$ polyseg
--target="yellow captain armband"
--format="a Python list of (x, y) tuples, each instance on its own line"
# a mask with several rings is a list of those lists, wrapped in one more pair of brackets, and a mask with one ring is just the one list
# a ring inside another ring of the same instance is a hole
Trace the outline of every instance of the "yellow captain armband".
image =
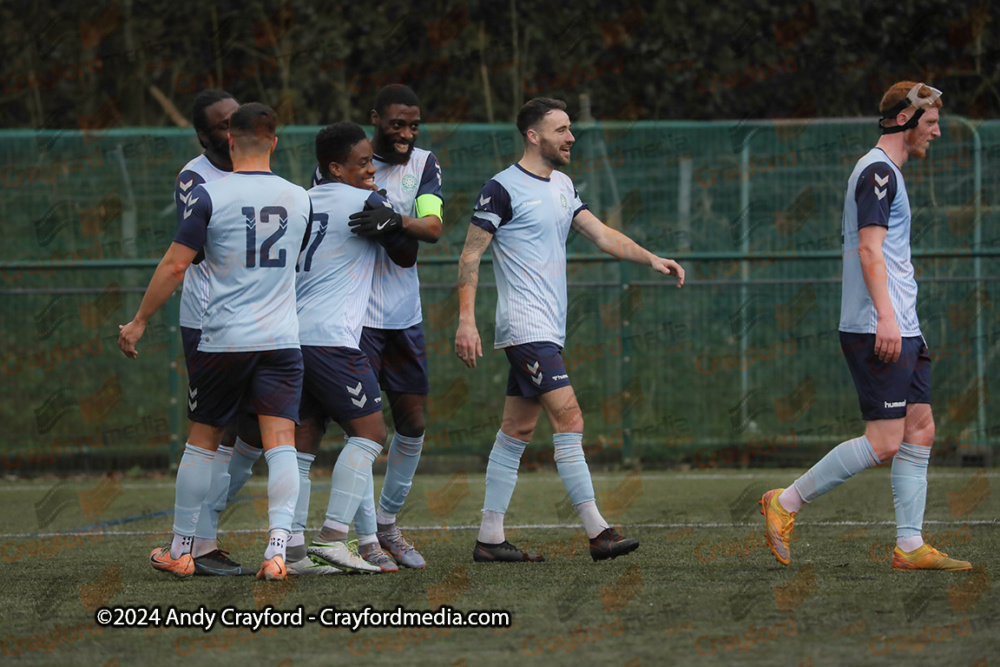
[(419, 218), (429, 215), (434, 215), (443, 221), (442, 212), (443, 201), (439, 196), (432, 194), (425, 194), (417, 197), (415, 201), (416, 215)]

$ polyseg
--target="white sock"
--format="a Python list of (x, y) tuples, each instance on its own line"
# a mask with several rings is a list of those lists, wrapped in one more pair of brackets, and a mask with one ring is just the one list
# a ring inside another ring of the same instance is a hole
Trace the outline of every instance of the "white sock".
[(588, 538), (594, 538), (610, 526), (600, 513), (596, 505), (596, 501), (587, 501), (574, 506), (583, 522)]
[(286, 544), (287, 547), (304, 546), (305, 544), (304, 533), (299, 532), (297, 533), (292, 533)]
[(174, 534), (170, 550), (170, 558), (177, 559), (186, 553), (190, 553), (193, 541), (193, 536), (185, 536)]
[(924, 543), (921, 535), (914, 535), (916, 536), (900, 537), (897, 538), (897, 546), (903, 551), (909, 553), (921, 547)]
[(376, 520), (378, 525), (390, 526), (395, 524), (397, 514), (385, 512), (380, 506), (376, 508)]
[(794, 482), (780, 494), (778, 498), (778, 502), (788, 513), (797, 513), (801, 508), (804, 502), (802, 497), (796, 488)]
[(505, 541), (505, 536), (503, 523), (504, 519), (504, 513), (488, 510), (483, 510), (482, 515), (482, 521), (479, 533), (478, 540), (485, 544), (498, 544)]
[(285, 559), (287, 543), (290, 537), (290, 533), (282, 529), (272, 529), (270, 533), (269, 543), (264, 555), (264, 559), (267, 560), (277, 555), (281, 556), (283, 560)]
[(358, 535), (358, 543), (359, 547), (372, 544), (377, 544), (378, 542), (376, 535)]

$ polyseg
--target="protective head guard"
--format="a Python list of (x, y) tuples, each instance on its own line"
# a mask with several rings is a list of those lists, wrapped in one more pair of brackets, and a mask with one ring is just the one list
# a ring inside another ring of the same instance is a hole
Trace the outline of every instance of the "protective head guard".
[[(924, 97), (920, 97), (918, 92), (926, 85), (918, 82), (908, 93), (906, 97), (899, 101), (896, 105), (885, 111), (878, 123), (882, 134), (892, 134), (902, 132), (916, 127), (925, 110), (932, 107), (941, 96), (943, 92), (933, 87), (926, 86), (931, 91), (931, 95)], [(885, 126), (884, 121), (892, 120), (901, 112), (910, 107), (914, 106), (917, 110), (914, 114), (904, 125), (890, 126)]]

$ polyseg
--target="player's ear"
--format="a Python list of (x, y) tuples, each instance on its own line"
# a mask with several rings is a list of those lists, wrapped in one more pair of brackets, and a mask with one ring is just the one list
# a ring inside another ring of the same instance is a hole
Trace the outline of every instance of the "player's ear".
[(278, 141), (278, 137), (276, 136), (272, 138), (272, 140), (270, 149), (269, 153), (273, 153), (276, 147)]
[(232, 154), (234, 147), (235, 142), (231, 134), (232, 133), (227, 132), (227, 141), (230, 153), (231, 154)]
[(370, 113), (370, 118), (372, 126), (378, 126), (380, 122), (380, 116), (376, 110), (372, 109)]

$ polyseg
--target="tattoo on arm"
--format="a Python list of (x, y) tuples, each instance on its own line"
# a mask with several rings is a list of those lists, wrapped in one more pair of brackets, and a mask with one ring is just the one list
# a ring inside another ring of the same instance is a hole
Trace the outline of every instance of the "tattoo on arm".
[(467, 258), (463, 255), (459, 262), (458, 288), (467, 287), (477, 288), (478, 284), (479, 265), (480, 263), (479, 258)]

